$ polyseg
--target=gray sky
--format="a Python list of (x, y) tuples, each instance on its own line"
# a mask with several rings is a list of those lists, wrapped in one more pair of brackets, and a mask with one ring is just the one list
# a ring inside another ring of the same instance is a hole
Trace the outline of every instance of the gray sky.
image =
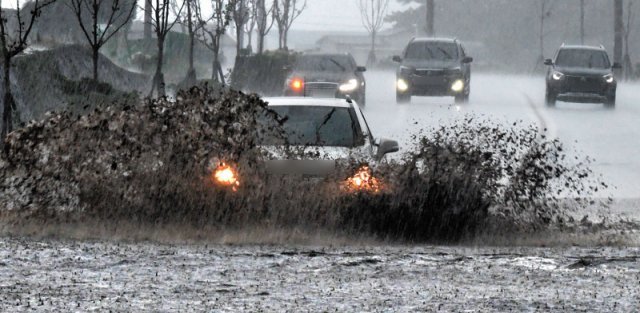
[[(361, 21), (360, 13), (357, 4), (358, 0), (307, 0), (308, 7), (294, 23), (293, 29), (298, 30), (316, 30), (339, 31), (347, 31), (351, 32), (364, 31)], [(394, 0), (390, 0), (389, 13), (395, 10), (400, 10), (409, 6), (399, 4)]]
[[(365, 31), (362, 25), (360, 14), (357, 4), (358, 0), (307, 0), (307, 8), (298, 19), (294, 22), (293, 29), (297, 30), (340, 31), (354, 32)], [(404, 9), (410, 6), (399, 4), (394, 0), (390, 0), (389, 13), (395, 11)], [(15, 7), (15, 1), (0, 1), (2, 7)], [(207, 0), (203, 0), (203, 9), (207, 10), (206, 7)], [(142, 12), (138, 11), (138, 19), (142, 18)], [(21, 3), (28, 1), (24, 0)]]

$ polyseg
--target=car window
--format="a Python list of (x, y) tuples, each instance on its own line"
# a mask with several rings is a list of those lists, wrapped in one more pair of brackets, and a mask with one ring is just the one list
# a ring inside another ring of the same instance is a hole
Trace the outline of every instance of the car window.
[(611, 67), (609, 60), (605, 52), (596, 50), (574, 49), (563, 49), (559, 51), (555, 62), (557, 66), (566, 67), (573, 67), (590, 68), (605, 69)]
[[(352, 147), (359, 146), (364, 144), (364, 138), (356, 115), (350, 108), (321, 106), (274, 106), (269, 108), (273, 110), (280, 116), (285, 119), (282, 128), (288, 144), (299, 146), (321, 146)], [(260, 144), (265, 145), (280, 145), (285, 143), (283, 139), (272, 135), (266, 129), (263, 131), (259, 131), (260, 137)], [(260, 124), (262, 128), (272, 126), (275, 121), (271, 118), (265, 116)]]
[(405, 59), (432, 60), (454, 60), (458, 58), (458, 51), (456, 43), (444, 42), (412, 42), (407, 48), (405, 55)]
[(338, 55), (308, 55), (299, 57), (296, 63), (295, 69), (302, 71), (319, 71), (342, 72), (352, 71), (353, 69), (352, 63), (349, 57), (345, 55), (344, 56)]

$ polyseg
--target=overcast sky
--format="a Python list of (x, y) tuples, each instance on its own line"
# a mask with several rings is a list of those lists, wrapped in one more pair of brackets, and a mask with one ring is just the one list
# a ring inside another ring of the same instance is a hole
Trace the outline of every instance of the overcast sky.
[[(295, 22), (293, 26), (294, 30), (344, 31), (353, 32), (364, 31), (361, 21), (361, 18), (357, 3), (360, 0), (307, 0), (307, 8)], [(400, 4), (395, 0), (390, 0), (389, 13), (391, 12), (408, 8), (410, 6)], [(15, 7), (15, 1), (0, 1), (2, 7)], [(142, 12), (138, 11), (138, 18), (142, 19)], [(204, 4), (208, 0), (203, 0)], [(26, 0), (20, 2), (26, 2)]]
[[(351, 32), (364, 31), (361, 21), (360, 14), (357, 3), (360, 0), (307, 0), (308, 7), (294, 24), (293, 28), (297, 30), (316, 30), (339, 31), (349, 31)], [(398, 4), (395, 0), (390, 0), (389, 12), (400, 10), (407, 7), (407, 5)]]

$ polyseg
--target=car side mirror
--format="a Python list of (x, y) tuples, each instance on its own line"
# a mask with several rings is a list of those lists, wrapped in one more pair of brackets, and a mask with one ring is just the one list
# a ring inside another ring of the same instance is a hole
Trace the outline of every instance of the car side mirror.
[(399, 151), (399, 145), (397, 141), (383, 138), (381, 138), (377, 143), (377, 159), (381, 159), (387, 154), (397, 152)]
[(462, 61), (463, 63), (468, 64), (473, 62), (473, 58), (471, 57), (465, 57)]
[(357, 66), (356, 71), (359, 72), (365, 72), (367, 71), (366, 67), (362, 66)]
[(545, 59), (544, 61), (544, 65), (550, 66), (553, 65), (553, 61), (550, 59)]
[(392, 59), (393, 62), (400, 63), (402, 62), (402, 58), (401, 57), (396, 55), (397, 56), (393, 56)]
[(621, 69), (622, 67), (620, 63), (616, 62), (614, 62), (612, 68), (615, 69)]

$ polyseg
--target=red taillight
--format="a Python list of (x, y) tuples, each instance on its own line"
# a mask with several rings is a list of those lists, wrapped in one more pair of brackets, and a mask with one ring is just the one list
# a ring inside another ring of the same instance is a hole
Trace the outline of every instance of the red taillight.
[(293, 78), (290, 83), (290, 86), (293, 91), (298, 92), (302, 92), (304, 88), (304, 80), (300, 78)]

